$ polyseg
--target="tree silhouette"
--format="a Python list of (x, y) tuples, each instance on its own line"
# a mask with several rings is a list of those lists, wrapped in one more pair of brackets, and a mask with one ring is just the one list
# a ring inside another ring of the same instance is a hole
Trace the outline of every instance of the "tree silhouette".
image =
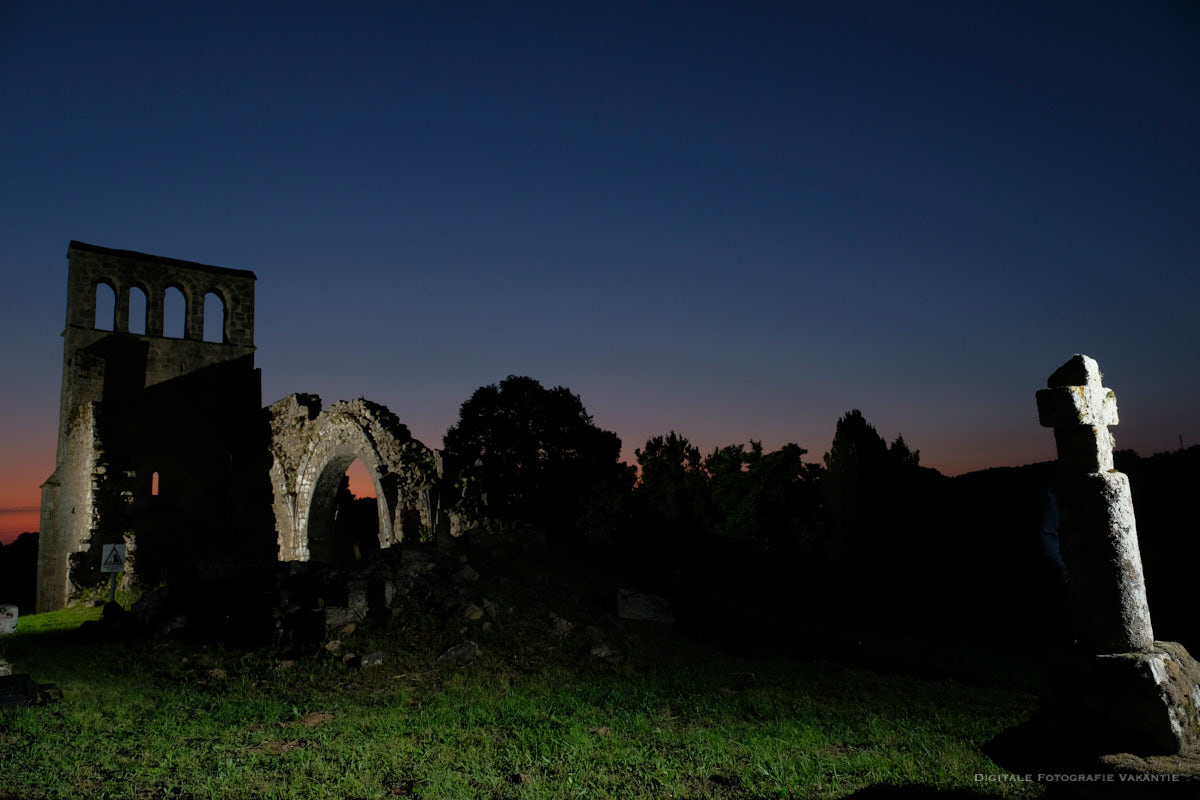
[(672, 431), (666, 436), (656, 436), (647, 441), (644, 448), (634, 451), (640, 470), (640, 481), (636, 490), (647, 528), (651, 536), (663, 543), (676, 542), (710, 533), (713, 525), (713, 512), (706, 474), (700, 452), (687, 438)]
[(709, 476), (712, 499), (718, 516), (717, 533), (729, 537), (749, 539), (763, 549), (779, 550), (796, 546), (816, 528), (820, 506), (819, 481), (822, 470), (818, 465), (803, 463), (802, 456), (808, 451), (793, 442), (776, 451), (764, 453), (762, 443), (751, 439), (749, 451), (742, 445), (733, 445), (717, 449), (705, 459), (705, 468)]
[(831, 449), (824, 457), (827, 472), (823, 484), (823, 494), (828, 524), (828, 554), (834, 564), (846, 567), (852, 560), (864, 575), (873, 579), (895, 566), (894, 558), (906, 542), (898, 539), (900, 529), (907, 533), (911, 525), (907, 513), (919, 504), (917, 494), (920, 484), (919, 451), (909, 450), (901, 435), (889, 446), (857, 408), (853, 409), (838, 420)]
[(888, 450), (884, 440), (858, 409), (853, 409), (838, 420), (830, 451), (823, 456), (827, 472), (823, 486), (823, 495), (829, 526), (828, 555), (835, 564), (843, 563), (858, 547), (867, 529), (879, 521), (878, 509), (871, 504), (877, 497), (887, 464)]
[(863, 616), (860, 622), (887, 627), (894, 631), (904, 624), (920, 624), (913, 610), (944, 585), (953, 566), (952, 549), (952, 530), (946, 514), (945, 479), (935, 470), (919, 467), (919, 451), (911, 450), (900, 436), (889, 446), (856, 408), (839, 419), (830, 451), (825, 456), (826, 472), (822, 488), (827, 526), (824, 536), (829, 590), (841, 593), (843, 608)]
[(24, 532), (6, 546), (0, 543), (0, 583), (5, 595), (3, 602), (18, 605), (21, 614), (33, 614), (37, 580), (38, 540), (39, 534), (35, 532)]
[(622, 468), (618, 461), (621, 443), (617, 434), (595, 427), (580, 398), (563, 387), (547, 389), (530, 377), (509, 376), (501, 382), (479, 388), (460, 408), (459, 422), (448, 430), (444, 439), (446, 463), (456, 484), (459, 508), (473, 518), (485, 516), (507, 522), (524, 522), (563, 532), (573, 530), (584, 500), (596, 483), (610, 478)]

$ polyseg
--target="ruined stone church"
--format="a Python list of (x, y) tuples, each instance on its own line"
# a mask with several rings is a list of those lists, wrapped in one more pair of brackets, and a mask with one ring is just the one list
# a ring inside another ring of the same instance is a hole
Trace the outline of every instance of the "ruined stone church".
[[(386, 407), (361, 399), (323, 409), (316, 395), (294, 394), (263, 408), (260, 370), (254, 366), (254, 273), (71, 241), (68, 251), (68, 288), (56, 468), (43, 485), (40, 518), (37, 611), (61, 608), (78, 588), (97, 583), (102, 544), (125, 544), (138, 579), (151, 584), (194, 564), (272, 560), (340, 560), (354, 557), (350, 547), (334, 535), (333, 508), (342, 477), (353, 459), (361, 458), (376, 485), (379, 547), (451, 527), (450, 515), (439, 513), (437, 490), (441, 454), (419, 443)], [(167, 319), (167, 294), (182, 295), (182, 324), (173, 330)], [(112, 318), (98, 316), (100, 293), (112, 293)], [(221, 319), (204, 320), (216, 308)]]

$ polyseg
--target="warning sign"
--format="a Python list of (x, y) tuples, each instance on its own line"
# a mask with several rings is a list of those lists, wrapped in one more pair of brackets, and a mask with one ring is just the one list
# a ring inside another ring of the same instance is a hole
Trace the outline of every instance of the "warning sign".
[(126, 548), (124, 544), (116, 545), (109, 545), (107, 544), (102, 546), (102, 556), (101, 573), (116, 572), (123, 572), (126, 552)]

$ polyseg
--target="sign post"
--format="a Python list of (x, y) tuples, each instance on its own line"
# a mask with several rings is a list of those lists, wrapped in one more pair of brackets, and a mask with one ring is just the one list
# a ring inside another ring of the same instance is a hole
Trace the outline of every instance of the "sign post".
[(101, 573), (110, 573), (108, 602), (115, 601), (116, 581), (117, 573), (125, 571), (126, 546), (122, 544), (104, 544), (102, 548)]

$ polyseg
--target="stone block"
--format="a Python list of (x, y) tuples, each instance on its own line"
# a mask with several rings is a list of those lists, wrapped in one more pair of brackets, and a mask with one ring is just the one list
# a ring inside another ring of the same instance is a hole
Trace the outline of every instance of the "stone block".
[(437, 659), (438, 663), (447, 666), (462, 666), (478, 657), (481, 651), (477, 643), (469, 640), (464, 640), (443, 652)]
[(4, 604), (0, 606), (0, 635), (7, 635), (15, 633), (17, 629), (19, 612), (17, 605)]
[(451, 576), (451, 580), (457, 584), (461, 584), (478, 581), (480, 577), (479, 573), (472, 567), (468, 564), (466, 564)]
[(1096, 753), (1128, 753), (1141, 756), (1174, 755), (1200, 746), (1200, 667), (1181, 644), (1157, 641), (1150, 652), (1095, 654), (1074, 652), (1056, 659), (1047, 674), (1043, 708), (1058, 729)]
[(356, 624), (364, 620), (364, 609), (360, 608), (332, 607), (325, 607), (319, 611), (323, 617), (324, 627), (327, 633), (341, 630), (351, 623)]
[(669, 601), (664, 598), (652, 595), (644, 594), (625, 589), (619, 589), (616, 596), (617, 612), (618, 618), (637, 621), (648, 621), (669, 624), (674, 621)]
[(396, 582), (389, 578), (371, 580), (368, 587), (368, 594), (369, 606), (376, 609), (384, 609), (392, 607), (398, 593)]

